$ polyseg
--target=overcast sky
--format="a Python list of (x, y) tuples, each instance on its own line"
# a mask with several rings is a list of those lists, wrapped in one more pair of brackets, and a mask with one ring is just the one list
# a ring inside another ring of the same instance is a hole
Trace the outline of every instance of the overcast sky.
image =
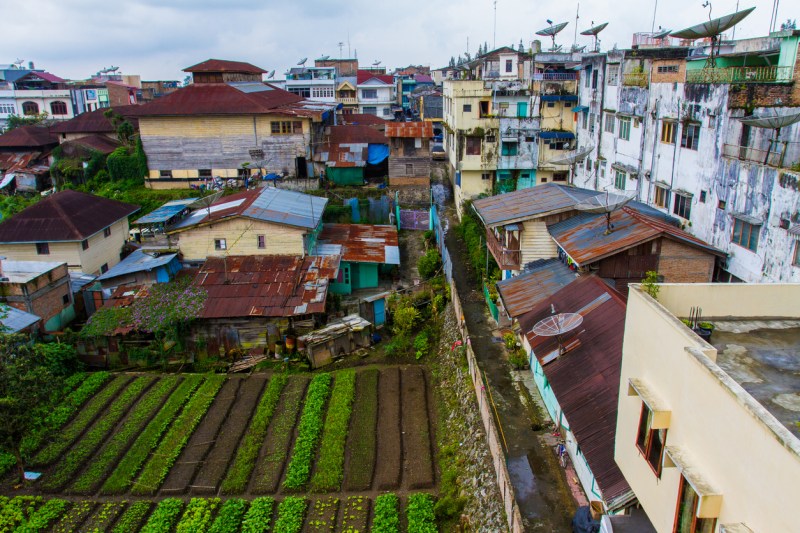
[[(325, 55), (339, 57), (339, 42), (343, 42), (343, 55), (356, 55), (362, 65), (378, 60), (390, 68), (416, 63), (438, 68), (468, 49), (473, 55), (480, 43), (494, 44), (494, 4), (492, 0), (405, 0), (401, 1), (351, 0), (340, 2), (317, 0), (57, 0), (0, 0), (2, 19), (0, 65), (21, 58), (64, 78), (83, 79), (110, 65), (119, 66), (123, 74), (140, 74), (144, 80), (183, 79), (181, 69), (209, 58), (248, 61), (267, 70), (277, 70), (276, 79), (305, 56), (313, 66), (313, 59)], [(569, 21), (567, 28), (557, 37), (557, 43), (571, 45), (575, 34), (576, 1), (496, 0), (496, 45), (518, 45), (521, 38), (527, 47), (537, 31), (547, 26), (546, 20)], [(632, 32), (651, 30), (656, 0), (580, 0), (578, 32), (589, 28), (591, 23), (610, 22), (601, 36), (602, 49), (630, 47)], [(659, 0), (657, 6), (655, 25), (676, 30), (707, 20), (708, 10), (702, 7), (703, 0)], [(773, 0), (741, 0), (740, 9), (756, 5), (756, 11), (736, 27), (736, 38), (767, 35)], [(777, 19), (800, 18), (800, 8), (796, 1), (782, 0)], [(714, 18), (734, 11), (737, 0), (712, 0)], [(591, 44), (590, 38), (578, 35), (579, 44)]]

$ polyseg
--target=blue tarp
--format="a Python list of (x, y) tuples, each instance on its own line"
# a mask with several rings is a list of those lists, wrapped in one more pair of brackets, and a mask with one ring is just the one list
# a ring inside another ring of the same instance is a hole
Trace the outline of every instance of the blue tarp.
[(571, 132), (551, 131), (541, 131), (539, 134), (539, 138), (548, 140), (553, 139), (575, 139), (575, 134)]
[(381, 163), (389, 157), (389, 148), (388, 144), (368, 144), (368, 158), (367, 163), (372, 165), (376, 165)]
[(578, 102), (578, 95), (543, 95), (540, 100), (545, 102), (552, 101), (573, 101)]

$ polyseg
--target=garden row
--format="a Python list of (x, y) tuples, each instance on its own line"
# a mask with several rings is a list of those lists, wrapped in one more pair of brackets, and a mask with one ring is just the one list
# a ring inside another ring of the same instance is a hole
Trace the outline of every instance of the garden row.
[(173, 531), (180, 533), (256, 533), (270, 531), (281, 533), (318, 532), (356, 532), (397, 533), (404, 531), (419, 533), (437, 532), (434, 513), (434, 497), (425, 493), (415, 493), (403, 499), (392, 493), (386, 493), (371, 499), (361, 496), (351, 496), (341, 499), (334, 497), (305, 498), (298, 496), (288, 496), (279, 501), (267, 496), (248, 500), (236, 498), (225, 500), (217, 498), (193, 498), (187, 501), (177, 498), (167, 498), (157, 502), (143, 500), (132, 502), (121, 501), (99, 502), (91, 500), (71, 501), (60, 499), (46, 500), (40, 496), (0, 497), (0, 532), (72, 532), (77, 531), (127, 533), (135, 531), (158, 533)]

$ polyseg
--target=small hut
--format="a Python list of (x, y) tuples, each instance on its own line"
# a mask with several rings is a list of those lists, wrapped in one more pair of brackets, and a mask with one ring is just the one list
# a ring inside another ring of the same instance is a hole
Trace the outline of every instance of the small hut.
[(305, 353), (312, 367), (317, 368), (331, 363), (333, 359), (345, 356), (360, 348), (365, 348), (370, 346), (371, 339), (370, 322), (356, 314), (352, 314), (332, 321), (325, 327), (299, 337), (299, 350)]

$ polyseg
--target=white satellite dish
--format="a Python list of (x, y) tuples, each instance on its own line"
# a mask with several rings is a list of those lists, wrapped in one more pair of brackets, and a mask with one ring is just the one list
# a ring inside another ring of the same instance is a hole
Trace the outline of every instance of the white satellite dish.
[(531, 331), (537, 336), (548, 337), (557, 337), (559, 348), (559, 355), (564, 354), (564, 348), (562, 342), (561, 336), (579, 327), (583, 321), (583, 317), (577, 313), (561, 313), (554, 314), (541, 320), (534, 325)]
[(594, 145), (590, 145), (586, 147), (578, 149), (569, 155), (553, 159), (544, 164), (548, 165), (571, 165), (584, 160), (594, 149)]
[(564, 22), (557, 24), (553, 25), (552, 21), (548, 20), (550, 27), (537, 31), (536, 34), (542, 36), (547, 36), (551, 37), (552, 41), (552, 51), (557, 51), (557, 48), (555, 44), (555, 36), (565, 28), (568, 24), (568, 22)]
[(608, 26), (608, 22), (594, 25), (588, 29), (581, 32), (581, 35), (592, 36), (594, 40), (594, 46), (593, 48), (594, 52), (599, 52), (599, 45), (598, 34)]
[(270, 79), (272, 79), (277, 71), (273, 70), (268, 74), (267, 78)]
[(633, 199), (633, 195), (606, 192), (605, 194), (601, 194), (587, 199), (575, 205), (576, 210), (593, 213), (606, 215), (607, 228), (603, 235), (608, 235), (614, 230), (610, 219), (611, 213), (620, 209)]
[[(764, 159), (765, 166), (769, 159), (771, 153), (777, 153), (772, 151), (773, 145), (781, 144), (780, 135), (781, 129), (790, 125), (800, 122), (800, 112), (780, 114), (772, 111), (771, 113), (758, 116), (750, 116), (738, 118), (738, 120), (744, 124), (755, 127), (775, 130), (774, 138), (770, 140), (770, 145)], [(784, 148), (780, 154), (781, 163), (786, 152), (787, 142), (784, 140)]]
[(719, 37), (724, 31), (733, 27), (751, 13), (756, 7), (752, 7), (695, 25), (685, 29), (672, 33), (671, 36), (682, 39), (693, 40), (707, 38), (711, 38), (711, 52), (708, 61), (708, 66), (712, 68), (716, 66), (716, 56), (719, 52), (714, 49), (719, 47)]
[(307, 61), (308, 58), (303, 58), (296, 64), (303, 67)]

